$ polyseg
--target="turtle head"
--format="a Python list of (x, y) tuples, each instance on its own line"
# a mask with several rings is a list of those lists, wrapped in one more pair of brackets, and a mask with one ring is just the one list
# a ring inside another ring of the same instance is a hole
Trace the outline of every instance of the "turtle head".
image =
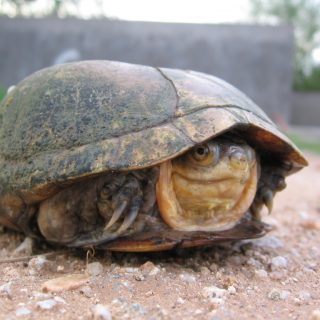
[(165, 222), (174, 229), (184, 231), (218, 231), (228, 229), (234, 226), (248, 210), (255, 198), (259, 176), (259, 164), (255, 151), (247, 144), (239, 139), (225, 138), (220, 137), (209, 142), (198, 145), (182, 156), (165, 162), (160, 165), (160, 174), (157, 186), (157, 199), (161, 215)]

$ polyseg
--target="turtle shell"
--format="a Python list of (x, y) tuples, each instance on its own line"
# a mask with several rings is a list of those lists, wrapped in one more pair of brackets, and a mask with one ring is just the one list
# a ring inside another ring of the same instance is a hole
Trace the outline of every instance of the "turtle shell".
[(264, 112), (242, 93), (227, 83), (215, 77), (197, 72), (153, 67), (106, 61), (85, 61), (60, 65), (38, 71), (21, 82), (6, 97), (0, 105), (0, 184), (2, 188), (2, 195), (17, 193), (28, 203), (49, 195), (56, 185), (71, 182), (111, 170), (129, 170), (149, 167), (181, 154), (195, 145), (232, 129), (238, 129), (261, 155), (274, 161), (285, 161), (291, 163), (292, 171), (296, 171), (307, 164), (306, 160), (295, 146), (277, 128)]

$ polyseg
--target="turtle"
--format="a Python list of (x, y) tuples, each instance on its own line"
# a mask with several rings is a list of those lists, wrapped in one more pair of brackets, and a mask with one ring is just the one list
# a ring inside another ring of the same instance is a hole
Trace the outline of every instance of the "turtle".
[(266, 114), (242, 92), (218, 77), (195, 71), (153, 67), (113, 61), (93, 60), (56, 65), (37, 71), (20, 82), (6, 96), (0, 106), (0, 223), (7, 227), (23, 232), (27, 235), (54, 244), (70, 247), (94, 247), (105, 250), (124, 251), (155, 251), (211, 245), (222, 242), (262, 237), (270, 230), (270, 226), (263, 222), (261, 211), (271, 211), (275, 194), (286, 187), (285, 177), (307, 166), (307, 160), (295, 145), (283, 134)]

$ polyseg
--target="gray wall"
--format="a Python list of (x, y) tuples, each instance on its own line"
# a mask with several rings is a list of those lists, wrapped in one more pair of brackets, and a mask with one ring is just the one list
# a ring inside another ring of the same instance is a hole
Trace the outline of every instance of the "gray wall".
[(320, 92), (294, 92), (292, 100), (292, 124), (298, 125), (309, 126), (320, 126)]
[(282, 118), (288, 121), (290, 116), (292, 72), (293, 34), (291, 28), (284, 26), (277, 27), (265, 26), (225, 25), (170, 24), (138, 22), (110, 21), (106, 20), (84, 21), (72, 19), (63, 20), (47, 19), (33, 20), (0, 18), (0, 84), (7, 86), (14, 84), (35, 70), (63, 61), (86, 59), (109, 59), (150, 65), (192, 69), (216, 75), (230, 82), (242, 90), (267, 111), (270, 116), (276, 119)]

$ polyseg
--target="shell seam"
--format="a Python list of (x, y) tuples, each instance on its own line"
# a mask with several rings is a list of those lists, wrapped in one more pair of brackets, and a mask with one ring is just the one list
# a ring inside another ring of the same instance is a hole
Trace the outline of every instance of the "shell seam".
[(176, 109), (178, 109), (180, 97), (177, 89), (175, 85), (173, 80), (168, 76), (167, 76), (161, 68), (157, 67), (154, 68), (161, 74), (162, 78), (163, 77), (169, 82), (175, 93), (176, 99)]

